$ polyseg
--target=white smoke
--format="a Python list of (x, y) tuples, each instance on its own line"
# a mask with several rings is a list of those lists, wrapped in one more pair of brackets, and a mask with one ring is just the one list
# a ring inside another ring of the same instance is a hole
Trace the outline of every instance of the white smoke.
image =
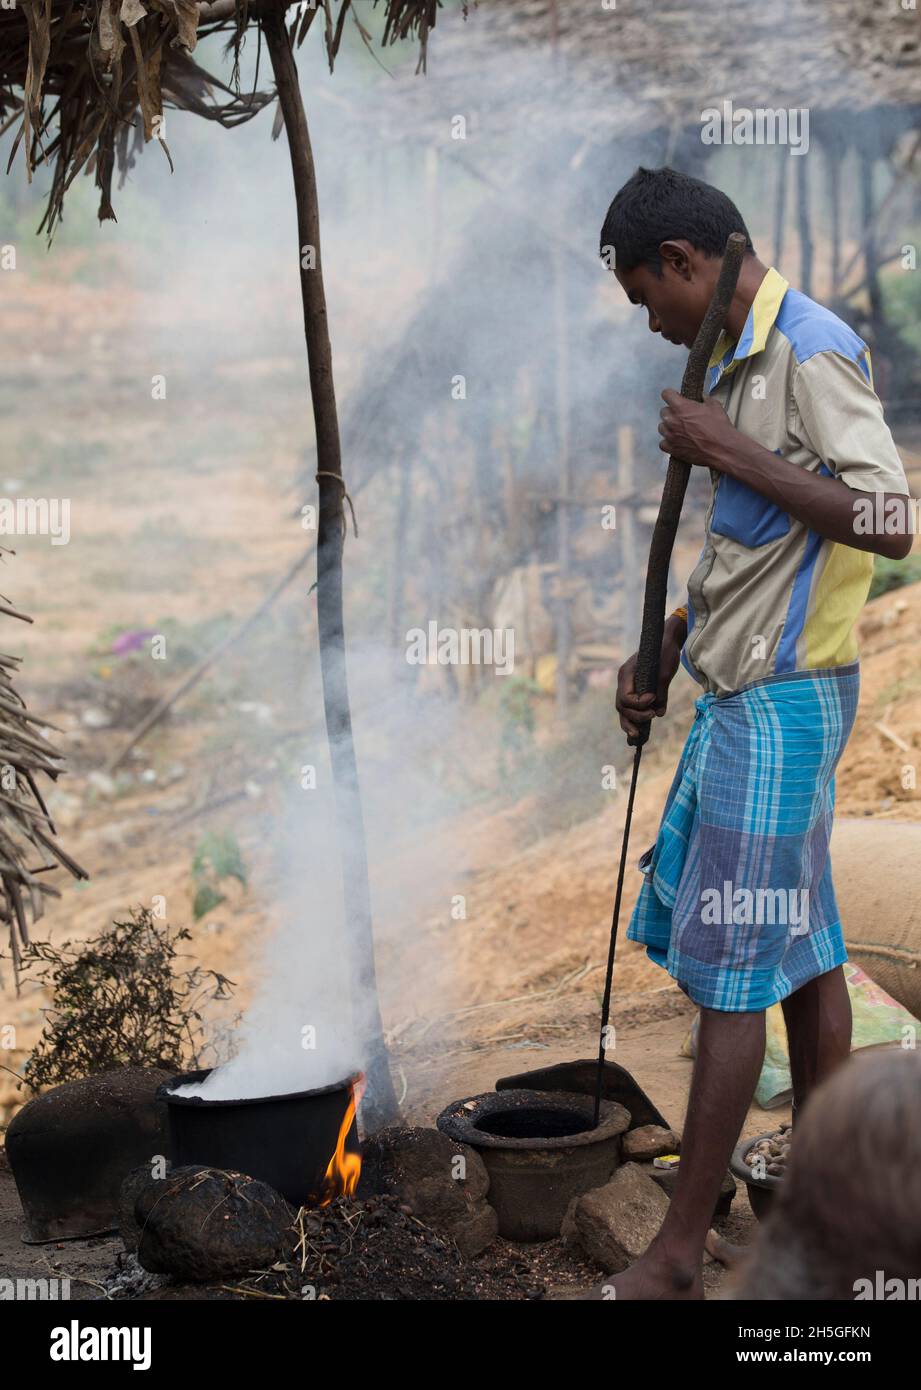
[[(178, 1093), (216, 1100), (283, 1095), (330, 1085), (366, 1069), (369, 998), (353, 999), (344, 914), (339, 829), (322, 721), (313, 724), (303, 763), (292, 770), (292, 792), (274, 830), (275, 870), (270, 888), (280, 903), (278, 928), (264, 944), (262, 968), (253, 1000), (234, 1038), (236, 1054), (203, 1081), (178, 1088)], [(447, 904), (456, 886), (456, 865), (433, 843), (432, 828), (451, 803), (427, 758), (432, 745), (448, 756), (458, 719), (448, 706), (440, 716), (429, 707), (425, 731), (420, 726), (420, 706), (413, 692), (413, 670), (401, 655), (374, 645), (355, 646), (349, 662), (357, 729), (357, 741), (380, 976), (390, 999), (405, 999), (418, 1009), (436, 1001), (426, 994), (426, 964), (417, 952), (406, 950), (406, 929), (426, 901)], [(395, 862), (402, 846), (417, 835), (421, 846), (404, 872)], [(301, 706), (319, 711), (322, 697), (314, 675)], [(365, 708), (369, 691), (376, 691), (373, 710)], [(315, 765), (317, 783), (304, 769)], [(391, 940), (385, 923), (395, 924)]]

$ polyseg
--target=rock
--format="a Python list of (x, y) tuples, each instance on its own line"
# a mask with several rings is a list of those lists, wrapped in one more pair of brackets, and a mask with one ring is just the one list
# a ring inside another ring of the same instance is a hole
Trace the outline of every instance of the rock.
[(155, 1181), (150, 1163), (144, 1163), (133, 1169), (126, 1175), (121, 1185), (118, 1204), (118, 1229), (126, 1249), (130, 1253), (135, 1253), (139, 1247), (140, 1229), (135, 1216), (136, 1202), (147, 1185)]
[(488, 1248), (495, 1240), (498, 1234), (498, 1215), (485, 1199), (473, 1204), (462, 1219), (444, 1230), (455, 1243), (460, 1254), (466, 1259), (474, 1258)]
[(568, 1244), (577, 1245), (608, 1273), (616, 1273), (626, 1268), (643, 1254), (658, 1231), (668, 1207), (668, 1199), (659, 1187), (638, 1164), (632, 1162), (622, 1165), (607, 1184), (573, 1199), (564, 1218), (561, 1233)]
[(657, 1125), (647, 1124), (630, 1130), (622, 1138), (622, 1154), (624, 1162), (632, 1160), (642, 1161), (680, 1152), (680, 1136), (673, 1131)]
[(173, 1169), (166, 1178), (143, 1183), (135, 1202), (134, 1218), (141, 1231), (138, 1260), (146, 1270), (197, 1282), (229, 1278), (273, 1264), (293, 1246), (293, 1214), (282, 1196), (267, 1184), (236, 1172), (195, 1165)]
[(6, 1134), (6, 1149), (33, 1241), (95, 1235), (118, 1227), (120, 1187), (127, 1173), (168, 1153), (166, 1107), (154, 1097), (158, 1086), (171, 1078), (171, 1072), (156, 1068), (128, 1067), (61, 1084), (28, 1102), (12, 1119)]
[[(719, 1195), (711, 1220), (722, 1218), (728, 1215), (737, 1190), (737, 1185), (731, 1173), (727, 1170), (724, 1176)], [(664, 1170), (656, 1169), (650, 1165), (644, 1168), (650, 1178), (665, 1192), (667, 1196), (671, 1197), (678, 1177), (678, 1170)]]
[(420, 1221), (455, 1241), (462, 1255), (471, 1259), (488, 1247), (498, 1234), (498, 1218), (485, 1199), (489, 1186), (489, 1176), (483, 1161), (475, 1151), (433, 1128), (417, 1127), (392, 1127), (376, 1133), (363, 1146), (360, 1193), (385, 1193), (395, 1196)]

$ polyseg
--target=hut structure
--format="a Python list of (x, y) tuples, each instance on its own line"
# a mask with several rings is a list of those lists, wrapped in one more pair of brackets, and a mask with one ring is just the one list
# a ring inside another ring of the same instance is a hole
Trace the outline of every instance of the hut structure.
[[(916, 9), (901, 0), (873, 0), (856, 8), (843, 0), (721, 0), (704, 13), (679, 0), (640, 6), (573, 5), (554, 0), (506, 0), (442, 18), (424, 84), (402, 77), (362, 96), (360, 118), (384, 133), (383, 157), (395, 179), (406, 165), (424, 174), (432, 254), (430, 283), (392, 339), (368, 355), (364, 379), (345, 408), (344, 433), (352, 475), (430, 508), (433, 573), (452, 549), (459, 561), (453, 596), (471, 622), (493, 623), (513, 570), (538, 569), (555, 618), (557, 662), (577, 668), (576, 649), (627, 648), (638, 630), (642, 575), (656, 490), (655, 417), (661, 386), (677, 383), (674, 356), (651, 344), (641, 327), (611, 319), (613, 293), (598, 255), (597, 232), (612, 193), (637, 165), (670, 164), (726, 187), (757, 226), (757, 250), (800, 288), (832, 306), (872, 344), (877, 386), (893, 419), (917, 419), (921, 366), (887, 303), (886, 268), (899, 266), (921, 205), (921, 33)], [(593, 547), (600, 502), (620, 504), (620, 545)], [(443, 383), (461, 371), (476, 408), (452, 414)], [(589, 584), (597, 623), (567, 624), (566, 610)], [(477, 201), (461, 235), (451, 237), (451, 213), (464, 199)], [(392, 601), (395, 634), (405, 596), (398, 571)], [(706, 488), (689, 495), (689, 515), (703, 507)], [(618, 594), (616, 604), (601, 607), (601, 591)], [(406, 382), (413, 383), (413, 412), (406, 408)], [(890, 288), (910, 281), (890, 274)]]

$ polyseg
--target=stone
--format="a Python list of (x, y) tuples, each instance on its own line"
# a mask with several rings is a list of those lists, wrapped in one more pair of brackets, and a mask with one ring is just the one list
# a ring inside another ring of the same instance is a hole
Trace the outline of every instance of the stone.
[(482, 1200), (473, 1204), (462, 1220), (455, 1223), (444, 1231), (451, 1236), (461, 1256), (468, 1260), (474, 1258), (492, 1245), (498, 1234), (498, 1215), (486, 1200)]
[(624, 1161), (646, 1161), (669, 1154), (678, 1154), (680, 1150), (680, 1136), (672, 1130), (650, 1124), (640, 1126), (629, 1131), (622, 1138), (622, 1156)]
[(148, 1271), (200, 1283), (235, 1277), (252, 1270), (268, 1267), (294, 1248), (293, 1214), (284, 1198), (269, 1185), (240, 1173), (192, 1164), (171, 1170), (167, 1177), (142, 1184), (134, 1206), (134, 1218), (141, 1232), (138, 1253), (139, 1263)]
[(629, 1162), (619, 1168), (608, 1183), (573, 1199), (564, 1218), (561, 1233), (568, 1244), (576, 1245), (608, 1273), (616, 1273), (626, 1268), (642, 1255), (658, 1231), (668, 1208), (668, 1199), (659, 1187), (637, 1163)]
[(145, 1163), (134, 1168), (125, 1176), (120, 1189), (118, 1207), (118, 1228), (126, 1250), (132, 1254), (137, 1252), (140, 1236), (140, 1229), (135, 1214), (136, 1203), (141, 1193), (154, 1179), (151, 1164)]
[(394, 1126), (378, 1132), (363, 1144), (360, 1193), (385, 1193), (395, 1196), (420, 1221), (454, 1241), (462, 1255), (471, 1259), (487, 1248), (497, 1236), (498, 1218), (485, 1199), (489, 1186), (489, 1175), (481, 1158), (472, 1148), (456, 1142), (435, 1128)]
[(119, 1224), (119, 1194), (124, 1177), (133, 1169), (168, 1154), (166, 1106), (155, 1098), (158, 1086), (171, 1078), (172, 1072), (158, 1068), (128, 1067), (61, 1084), (29, 1101), (12, 1119), (6, 1134), (6, 1150), (33, 1241), (85, 1237), (116, 1229)]

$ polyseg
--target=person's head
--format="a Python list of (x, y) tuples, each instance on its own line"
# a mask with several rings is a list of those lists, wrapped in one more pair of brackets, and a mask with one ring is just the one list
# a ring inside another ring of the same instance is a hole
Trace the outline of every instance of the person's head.
[(796, 1122), (789, 1163), (771, 1212), (730, 1292), (735, 1299), (800, 1300), (880, 1297), (878, 1287), (891, 1279), (891, 1297), (910, 1297), (909, 1280), (921, 1284), (921, 1053), (911, 1048), (856, 1053), (810, 1096)]
[(750, 236), (739, 211), (725, 194), (708, 184), (666, 167), (654, 170), (639, 168), (616, 194), (608, 210), (601, 233), (600, 254), (613, 271), (631, 302), (647, 308), (650, 329), (673, 343), (691, 346), (702, 321), (714, 289), (728, 235), (737, 231), (745, 234), (749, 254), (754, 254)]

